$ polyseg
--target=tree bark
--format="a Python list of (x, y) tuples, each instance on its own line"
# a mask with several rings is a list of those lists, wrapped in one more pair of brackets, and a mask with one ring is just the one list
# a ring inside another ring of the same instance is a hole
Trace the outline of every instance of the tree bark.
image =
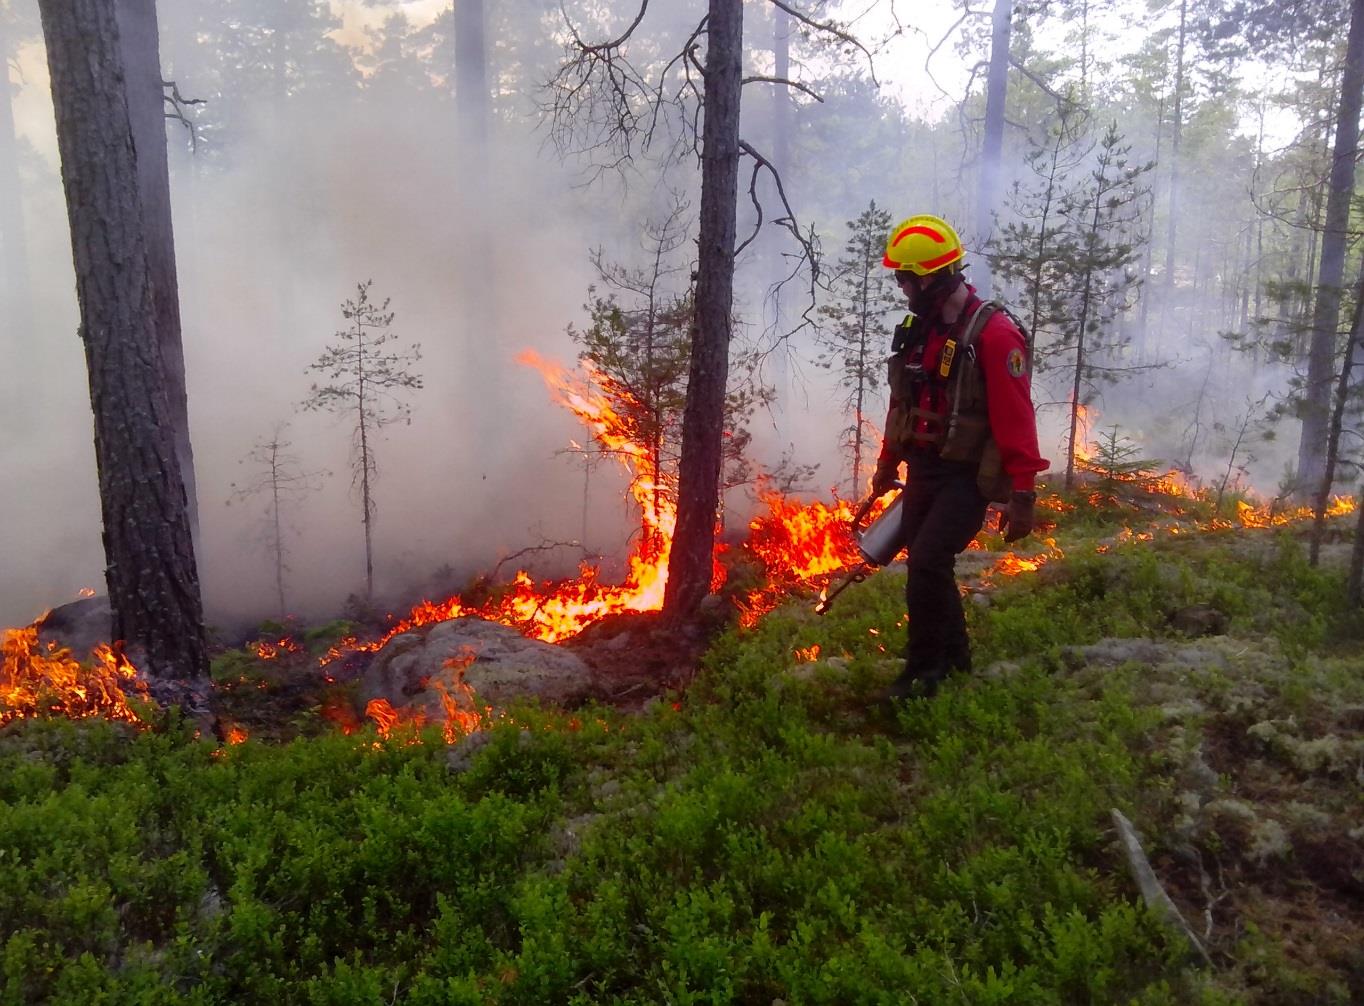
[(1187, 16), (1187, 0), (1180, 0), (1180, 14), (1177, 41), (1175, 75), (1175, 86), (1172, 103), (1171, 163), (1167, 227), (1164, 286), (1165, 292), (1161, 316), (1161, 331), (1163, 336), (1172, 304), (1175, 285), (1176, 246), (1179, 207), (1180, 155), (1182, 132)]
[(1314, 499), (1314, 522), (1310, 544), (1309, 562), (1313, 566), (1317, 566), (1325, 529), (1325, 515), (1340, 456), (1340, 441), (1343, 430), (1346, 407), (1350, 396), (1357, 349), (1364, 340), (1364, 263), (1362, 263), (1360, 276), (1356, 286), (1356, 300), (1344, 357), (1336, 384), (1335, 398), (1328, 429), (1323, 471)]
[[(992, 41), (987, 83), (985, 118), (977, 201), (977, 240), (983, 250), (992, 232), (992, 214), (1000, 201), (1001, 160), (1006, 109), (1012, 10), (1012, 0), (995, 0), (992, 22)], [(992, 279), (988, 258), (981, 254), (973, 264), (973, 280), (981, 297), (987, 300), (991, 295)]]
[(200, 595), (185, 494), (172, 432), (174, 427), (155, 320), (156, 304), (143, 218), (135, 131), (130, 113), (125, 56), (113, 0), (39, 0), (47, 51), (63, 180), (70, 222), (81, 326), (91, 394), (109, 590), (115, 637), (128, 643), (143, 670), (165, 677), (206, 677), (208, 665)]
[(1351, 199), (1353, 193), (1361, 107), (1364, 96), (1364, 0), (1353, 0), (1336, 124), (1324, 226), (1302, 414), (1302, 427), (1298, 455), (1297, 487), (1300, 494), (1310, 492), (1324, 477), (1333, 365), (1335, 358)]
[(189, 425), (186, 380), (167, 157), (163, 88), (160, 61), (156, 0), (117, 0), (116, 7), (126, 77), (127, 101), (133, 136), (147, 255), (153, 298), (154, 322), (162, 359), (165, 387), (172, 413), (175, 447), (184, 483), (192, 537), (198, 541), (197, 491)]
[(489, 92), (487, 66), (484, 0), (455, 0), (453, 7), (455, 42), (456, 104), (461, 130), (467, 143), (481, 147), (486, 143), (489, 112)]
[[(1364, 600), (1364, 506), (1359, 506), (1347, 580), (1346, 602), (1349, 606), (1359, 608)], [(1362, 485), (1359, 496), (1364, 498), (1364, 487)]]
[(694, 613), (710, 588), (723, 447), (724, 404), (728, 375), (736, 236), (743, 9), (742, 0), (710, 0), (704, 84), (704, 116), (701, 157), (702, 183), (699, 229), (698, 272), (687, 397), (683, 418), (677, 527), (670, 555), (664, 609), (669, 618), (684, 618)]

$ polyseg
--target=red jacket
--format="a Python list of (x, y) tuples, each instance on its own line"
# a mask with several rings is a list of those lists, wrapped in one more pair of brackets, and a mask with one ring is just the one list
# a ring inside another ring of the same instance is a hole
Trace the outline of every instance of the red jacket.
[[(1000, 451), (1002, 468), (1010, 476), (1014, 490), (1031, 491), (1034, 487), (1035, 475), (1049, 467), (1049, 462), (1040, 456), (1035, 417), (1030, 388), (1030, 368), (1026, 343), (1020, 331), (1004, 311), (996, 311), (989, 318), (976, 339), (976, 355), (986, 387), (991, 433)], [(960, 338), (971, 315), (981, 302), (968, 284), (968, 297), (956, 321), (949, 326), (938, 320), (931, 323), (924, 341), (923, 366), (928, 373), (937, 373), (944, 344), (950, 338)], [(918, 408), (943, 417), (949, 412), (945, 385), (927, 381), (919, 393)], [(886, 459), (888, 447), (883, 443), (882, 460)], [(892, 395), (891, 410), (900, 404)], [(928, 423), (920, 420), (919, 428), (926, 430)]]

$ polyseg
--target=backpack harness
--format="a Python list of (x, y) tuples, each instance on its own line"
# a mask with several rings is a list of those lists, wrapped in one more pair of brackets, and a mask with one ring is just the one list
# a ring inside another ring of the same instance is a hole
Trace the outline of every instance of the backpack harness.
[[(901, 455), (931, 449), (947, 461), (978, 461), (978, 487), (986, 498), (1002, 502), (1008, 499), (1009, 479), (1001, 470), (999, 453), (990, 429), (984, 376), (977, 359), (977, 342), (980, 332), (996, 311), (1003, 311), (1015, 323), (1028, 346), (1032, 342), (1026, 330), (1005, 306), (995, 301), (983, 301), (973, 310), (960, 336), (947, 338), (935, 367), (926, 368), (923, 358), (926, 338), (915, 332), (912, 314), (895, 329), (888, 366), (890, 387), (898, 404), (892, 408), (887, 421), (886, 439)], [(930, 386), (947, 393), (947, 412), (919, 408), (923, 387)]]

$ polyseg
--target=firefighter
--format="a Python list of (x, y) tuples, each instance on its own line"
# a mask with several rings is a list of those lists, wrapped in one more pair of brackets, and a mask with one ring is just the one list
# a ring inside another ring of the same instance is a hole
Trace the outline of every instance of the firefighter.
[(1016, 542), (1034, 529), (1035, 477), (1049, 465), (1040, 455), (1030, 387), (1030, 347), (1021, 328), (1000, 305), (981, 301), (963, 274), (964, 249), (954, 229), (937, 216), (918, 215), (899, 223), (889, 236), (883, 265), (893, 270), (911, 312), (894, 331), (889, 362), (890, 402), (883, 443), (871, 487), (878, 496), (894, 486), (902, 462), (907, 468), (902, 513), (908, 552), (907, 606), (909, 619), (905, 669), (884, 695), (889, 701), (932, 695), (951, 671), (970, 671), (970, 654), (961, 596), (955, 580), (955, 560), (982, 528), (990, 501), (1005, 504), (999, 523), (1007, 543)]

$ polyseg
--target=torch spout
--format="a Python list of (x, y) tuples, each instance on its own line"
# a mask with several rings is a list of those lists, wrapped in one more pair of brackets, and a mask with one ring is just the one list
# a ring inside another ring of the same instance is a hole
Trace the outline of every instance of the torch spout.
[(860, 583), (874, 570), (864, 562), (855, 567), (832, 591), (822, 596), (815, 608), (817, 614), (822, 615), (828, 611), (836, 597), (854, 583)]

